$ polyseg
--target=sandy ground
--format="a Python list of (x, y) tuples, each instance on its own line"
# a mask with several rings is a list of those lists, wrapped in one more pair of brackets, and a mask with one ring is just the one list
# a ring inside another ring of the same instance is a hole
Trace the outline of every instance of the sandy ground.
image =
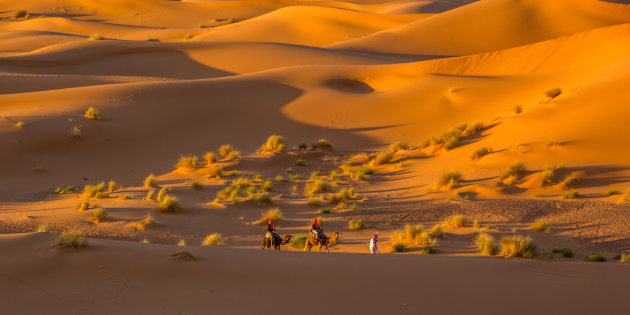
[[(630, 5), (629, 1), (561, 0), (304, 1), (182, 1), (4, 0), (0, 5), (0, 200), (1, 294), (6, 312), (83, 314), (158, 313), (169, 314), (290, 313), (506, 313), (563, 313), (624, 312), (622, 289), (628, 284), (628, 269), (612, 257), (630, 251), (630, 150), (624, 141), (628, 138), (630, 58)], [(540, 255), (534, 260), (479, 257), (473, 243), (478, 228), (447, 229), (433, 256), (418, 255), (423, 248), (410, 244), (403, 253), (392, 255), (391, 232), (411, 223), (431, 227), (454, 213), (496, 228), (485, 231), (497, 238), (514, 234), (530, 235), (536, 242)], [(284, 246), (282, 252), (263, 252), (258, 248), (265, 227), (255, 223), (268, 208), (250, 201), (215, 200), (218, 192), (244, 176), (258, 191), (266, 179), (274, 186), (268, 193), (285, 218), (276, 222), (280, 234), (305, 235), (312, 218), (320, 216), (326, 233), (342, 232), (343, 238), (326, 254), (303, 254), (300, 247)], [(220, 160), (226, 176), (206, 179), (209, 166), (200, 162), (195, 171), (181, 172), (172, 167), (181, 155), (213, 152), (226, 143), (242, 153), (238, 161)], [(142, 182), (150, 173), (180, 201), (181, 209), (175, 214), (159, 213)], [(76, 211), (84, 186), (112, 180), (122, 187), (105, 199), (88, 198), (92, 208)], [(92, 245), (82, 250), (50, 249), (56, 234), (79, 229)], [(426, 140), (465, 123), (482, 125), (452, 148)], [(331, 171), (340, 172), (330, 192), (313, 197), (304, 192), (316, 176), (328, 181)], [(267, 153), (256, 152), (270, 134), (282, 134), (288, 141), (286, 150)], [(358, 209), (346, 209), (328, 201), (328, 194), (352, 187), (357, 194), (347, 201)], [(382, 165), (369, 164), (376, 155), (396, 141), (410, 144)], [(200, 260), (188, 263), (168, 257), (182, 240)], [(511, 184), (498, 177), (507, 165), (520, 160), (525, 168)], [(373, 233), (379, 233), (384, 256), (367, 257), (367, 242)], [(459, 171), (462, 180), (448, 189), (435, 185), (445, 171)], [(226, 240), (224, 248), (198, 246), (209, 233), (221, 233)], [(331, 150), (296, 148), (323, 138), (335, 145)], [(106, 209), (109, 218), (99, 223), (87, 222), (97, 205)], [(529, 230), (529, 224), (541, 218), (552, 228), (548, 233)], [(607, 257), (607, 263), (584, 263), (584, 257), (594, 251)], [(364, 165), (374, 173), (359, 181), (352, 173)], [(572, 248), (574, 255), (571, 259), (550, 252), (556, 248)], [(137, 223), (150, 213), (158, 222), (141, 229)], [(89, 106), (100, 110), (99, 121), (83, 117)], [(349, 230), (350, 219), (363, 219), (365, 229)], [(76, 193), (55, 194), (55, 187), (75, 186)], [(546, 183), (541, 177), (551, 164), (558, 168)], [(491, 151), (478, 159), (470, 156), (482, 147)], [(53, 233), (32, 233), (45, 224)], [(79, 140), (70, 137), (73, 127), (81, 131)], [(572, 190), (580, 197), (562, 200)], [(562, 91), (552, 97), (547, 93), (556, 87)], [(320, 205), (307, 205), (314, 197)]]

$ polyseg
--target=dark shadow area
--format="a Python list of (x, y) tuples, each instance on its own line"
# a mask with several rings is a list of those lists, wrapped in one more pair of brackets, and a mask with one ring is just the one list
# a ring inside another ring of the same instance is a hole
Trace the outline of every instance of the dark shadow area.
[(324, 84), (329, 87), (338, 91), (349, 93), (364, 94), (368, 94), (374, 92), (374, 90), (371, 86), (366, 83), (362, 81), (350, 79), (332, 79)]

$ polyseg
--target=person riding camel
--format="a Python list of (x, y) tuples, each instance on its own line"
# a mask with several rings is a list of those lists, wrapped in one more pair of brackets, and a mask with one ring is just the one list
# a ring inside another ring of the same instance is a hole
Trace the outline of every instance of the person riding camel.
[(271, 239), (273, 243), (274, 238), (278, 235), (277, 234), (273, 226), (273, 224), (272, 220), (269, 220), (268, 223), (266, 237)]
[(319, 227), (317, 218), (315, 218), (311, 226), (311, 230), (313, 234), (313, 235), (316, 239), (320, 239), (322, 238), (323, 230)]

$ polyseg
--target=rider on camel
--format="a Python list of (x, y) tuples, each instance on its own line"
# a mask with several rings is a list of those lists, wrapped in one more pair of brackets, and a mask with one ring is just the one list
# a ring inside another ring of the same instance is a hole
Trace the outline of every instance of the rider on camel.
[(316, 239), (321, 239), (322, 237), (322, 229), (319, 227), (317, 218), (315, 218), (311, 226), (311, 230)]

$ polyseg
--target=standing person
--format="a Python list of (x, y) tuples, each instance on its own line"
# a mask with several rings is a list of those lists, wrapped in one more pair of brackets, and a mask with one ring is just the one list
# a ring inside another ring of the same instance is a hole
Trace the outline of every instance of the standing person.
[(378, 241), (378, 234), (374, 234), (370, 241), (370, 246), (369, 244), (370, 252), (373, 254), (380, 254), (380, 249), (379, 251), (377, 243)]

